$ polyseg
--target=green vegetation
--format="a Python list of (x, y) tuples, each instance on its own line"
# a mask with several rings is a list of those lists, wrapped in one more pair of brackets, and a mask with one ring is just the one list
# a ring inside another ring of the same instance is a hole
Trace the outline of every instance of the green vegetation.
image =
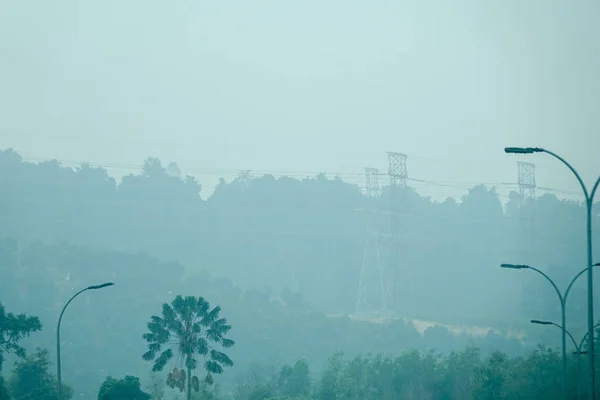
[[(10, 395), (14, 400), (55, 400), (57, 397), (57, 384), (55, 376), (48, 371), (50, 364), (48, 350), (37, 348), (33, 355), (23, 357), (22, 359), (16, 361), (12, 374), (8, 382), (8, 387)], [(63, 400), (70, 400), (73, 396), (73, 389), (67, 385), (63, 385)]]
[[(349, 359), (338, 353), (330, 358), (324, 371), (311, 381), (307, 379), (308, 367), (300, 361), (293, 366), (285, 366), (278, 371), (256, 366), (248, 374), (245, 380), (238, 385), (235, 400), (271, 400), (275, 399), (316, 400), (372, 399), (383, 400), (407, 399), (456, 400), (466, 399), (489, 400), (521, 399), (542, 400), (564, 399), (560, 378), (561, 362), (560, 353), (541, 345), (525, 357), (509, 357), (504, 353), (496, 351), (484, 358), (477, 347), (469, 346), (462, 350), (452, 352), (446, 356), (431, 352), (407, 351), (396, 356), (366, 355)], [(574, 399), (578, 393), (585, 393), (579, 360), (574, 356), (570, 361), (570, 393)]]
[(126, 376), (122, 379), (115, 379), (108, 376), (101, 386), (98, 395), (98, 400), (151, 400), (151, 395), (142, 391), (139, 378), (131, 376)]
[(18, 315), (11, 313), (7, 314), (4, 306), (0, 302), (0, 373), (2, 370), (4, 358), (4, 353), (14, 353), (18, 356), (25, 357), (25, 349), (19, 345), (19, 341), (28, 336), (32, 333), (41, 330), (41, 324), (38, 318), (22, 314)]
[[(145, 351), (143, 337), (148, 321), (165, 302), (171, 303), (176, 294), (202, 294), (203, 298), (219, 305), (227, 317), (228, 325), (233, 325), (236, 344), (226, 352), (236, 365), (217, 380), (225, 396), (235, 386), (239, 375), (257, 362), (271, 362), (284, 365), (304, 358), (315, 374), (322, 371), (330, 354), (340, 351), (351, 357), (363, 354), (394, 354), (412, 349), (434, 349), (445, 354), (462, 348), (470, 343), (481, 346), (486, 355), (495, 348), (514, 356), (534, 348), (538, 340), (556, 346), (558, 333), (533, 326), (524, 342), (506, 336), (506, 332), (491, 333), (483, 337), (474, 337), (464, 334), (454, 335), (442, 326), (428, 328), (422, 335), (409, 323), (399, 319), (379, 324), (353, 319), (346, 316), (328, 316), (306, 302), (300, 294), (285, 290), (279, 293), (269, 290), (244, 290), (228, 281), (201, 272), (184, 276), (184, 268), (178, 263), (164, 262), (145, 255), (102, 251), (70, 245), (45, 245), (38, 243), (20, 247), (12, 240), (0, 242), (0, 259), (13, 260), (0, 270), (3, 299), (11, 309), (37, 316), (46, 329), (22, 342), (26, 348), (42, 347), (52, 350), (56, 347), (54, 329), (57, 317), (64, 303), (73, 293), (89, 284), (116, 281), (115, 290), (86, 292), (71, 304), (61, 324), (63, 381), (72, 384), (76, 392), (90, 398), (97, 396), (98, 389), (107, 376), (119, 377), (130, 375), (146, 378), (152, 368), (140, 357)], [(80, 354), (99, 355), (82, 358)]]
[(143, 355), (143, 359), (147, 361), (154, 360), (153, 372), (161, 371), (172, 360), (175, 355), (181, 360), (184, 368), (180, 369), (176, 367), (168, 373), (166, 383), (170, 388), (178, 388), (181, 392), (186, 391), (187, 399), (191, 400), (192, 390), (200, 392), (200, 382), (197, 376), (192, 374), (199, 365), (198, 356), (206, 358), (203, 367), (206, 371), (206, 376), (204, 380), (209, 385), (213, 383), (213, 374), (221, 374), (224, 367), (233, 367), (233, 362), (227, 355), (211, 346), (211, 342), (226, 348), (232, 347), (236, 342), (225, 337), (231, 328), (226, 319), (219, 317), (220, 307), (216, 306), (211, 311), (210, 304), (203, 298), (177, 296), (170, 305), (165, 302), (162, 307), (162, 317), (154, 316), (148, 324), (149, 333), (144, 334), (143, 338), (148, 342), (148, 351)]
[[(411, 279), (397, 281), (396, 315), (436, 321), (422, 333), (408, 320), (400, 318), (378, 323), (349, 317), (355, 304), (364, 234), (364, 199), (357, 185), (323, 176), (303, 179), (240, 176), (227, 184), (223, 179), (210, 199), (202, 199), (197, 181), (170, 173), (155, 159), (146, 160), (142, 173), (126, 176), (119, 185), (102, 169), (84, 165), (73, 170), (52, 162), (27, 164), (14, 151), (0, 151), (0, 252), (0, 394), (0, 399), (53, 399), (56, 395), (56, 379), (49, 371), (55, 345), (54, 327), (62, 305), (73, 293), (86, 286), (114, 280), (115, 290), (85, 292), (72, 303), (62, 322), (62, 372), (68, 396), (84, 399), (134, 397), (169, 400), (185, 393), (186, 399), (286, 400), (431, 399), (560, 399), (559, 330), (529, 325), (530, 318), (559, 321), (554, 292), (535, 275), (498, 269), (500, 262), (518, 262), (518, 201), (512, 194), (504, 207), (493, 187), (475, 186), (459, 203), (451, 199), (438, 204), (406, 188), (405, 231), (410, 233), (406, 250), (413, 272)], [(583, 223), (581, 206), (549, 195), (537, 199), (539, 250), (535, 260), (562, 283), (580, 270), (579, 223)], [(578, 335), (585, 332), (585, 290), (582, 279), (571, 292), (568, 313), (569, 330)], [(586, 365), (581, 356), (569, 356), (570, 391), (575, 395), (584, 386)], [(452, 332), (441, 323), (495, 327), (482, 336)], [(379, 202), (384, 213), (389, 205), (386, 187)], [(378, 220), (383, 231), (390, 220)], [(236, 343), (226, 337), (231, 328)]]
[[(90, 248), (131, 253), (144, 253), (165, 260), (176, 260), (185, 265), (188, 273), (198, 273), (202, 268), (216, 278), (224, 278), (244, 289), (270, 289), (278, 293), (286, 288), (299, 293), (316, 309), (328, 314), (349, 314), (354, 312), (365, 234), (365, 199), (355, 177), (349, 182), (337, 177), (318, 176), (306, 178), (242, 175), (226, 182), (223, 178), (210, 197), (202, 196), (201, 185), (193, 178), (173, 173), (155, 158), (145, 160), (142, 172), (125, 176), (119, 183), (103, 169), (89, 165), (67, 168), (52, 160), (36, 164), (23, 161), (15, 150), (0, 151), (0, 221), (0, 237), (10, 237), (23, 244), (39, 241), (47, 244), (64, 242)], [(467, 192), (462, 199), (435, 202), (418, 194), (421, 183), (411, 182), (412, 187), (406, 188), (402, 212), (402, 228), (407, 235), (405, 252), (413, 273), (410, 282), (398, 279), (395, 304), (398, 315), (455, 324), (485, 325), (504, 329), (533, 319), (560, 320), (552, 289), (538, 277), (497, 270), (500, 262), (522, 262), (518, 194), (483, 185), (456, 184)], [(582, 204), (558, 199), (553, 193), (542, 189), (535, 205), (535, 241), (530, 247), (536, 250), (531, 263), (550, 273), (560, 286), (566, 284), (587, 262), (580, 248), (584, 235), (585, 215)], [(569, 312), (574, 321), (585, 321), (585, 286), (583, 278), (570, 294), (572, 306)], [(384, 186), (377, 206), (385, 213), (389, 211), (389, 190)], [(389, 218), (383, 214), (377, 223), (384, 233), (389, 229)], [(594, 226), (595, 247), (600, 246), (600, 216)]]

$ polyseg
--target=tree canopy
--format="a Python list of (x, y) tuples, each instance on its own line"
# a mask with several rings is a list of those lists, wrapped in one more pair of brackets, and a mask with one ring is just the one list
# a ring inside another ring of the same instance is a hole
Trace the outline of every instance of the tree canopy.
[(32, 333), (41, 330), (41, 323), (37, 317), (30, 316), (23, 314), (16, 315), (12, 313), (6, 313), (4, 305), (0, 302), (0, 373), (2, 370), (4, 358), (4, 353), (12, 352), (21, 357), (25, 357), (25, 349), (19, 345), (19, 341), (27, 337)]
[(142, 391), (139, 378), (132, 376), (126, 376), (121, 379), (116, 379), (109, 376), (101, 385), (98, 394), (98, 400), (151, 400), (151, 395)]
[[(354, 312), (365, 236), (365, 198), (355, 180), (348, 182), (338, 177), (328, 178), (324, 175), (304, 178), (243, 174), (229, 182), (222, 180), (210, 197), (201, 197), (201, 185), (192, 177), (165, 166), (156, 158), (147, 158), (140, 173), (126, 175), (119, 184), (105, 169), (91, 165), (68, 167), (54, 161), (27, 163), (12, 149), (0, 152), (0, 234), (23, 243), (41, 240), (47, 243), (67, 242), (88, 247), (146, 254), (183, 263), (189, 271), (204, 269), (216, 277), (226, 278), (245, 289), (261, 289), (267, 286), (277, 291), (287, 288), (300, 293), (317, 309), (332, 314), (348, 314)], [(462, 198), (438, 202), (419, 195), (417, 181), (406, 189), (400, 213), (406, 245), (403, 251), (412, 271), (410, 282), (402, 279), (406, 271), (400, 271), (396, 292), (396, 310), (401, 316), (465, 324), (507, 325), (532, 318), (553, 319), (559, 316), (552, 288), (536, 276), (510, 273), (497, 268), (500, 263), (527, 261), (553, 274), (560, 286), (565, 286), (586, 261), (581, 247), (585, 237), (585, 215), (582, 204), (557, 198), (553, 192), (543, 191), (535, 201), (534, 242), (522, 242), (519, 195), (498, 191), (488, 185), (473, 185)], [(582, 280), (573, 289), (570, 315), (577, 319), (585, 317), (584, 303), (585, 289)], [(378, 223), (384, 234), (389, 228), (389, 189), (384, 186), (376, 204), (382, 212)], [(600, 213), (595, 213), (595, 246), (600, 245)], [(535, 249), (531, 257), (525, 255), (528, 248)]]
[[(11, 395), (14, 400), (55, 400), (57, 397), (57, 384), (55, 376), (48, 371), (50, 364), (48, 350), (38, 348), (33, 354), (16, 361), (13, 372), (8, 382), (8, 387)], [(73, 396), (73, 390), (70, 386), (63, 384), (63, 399), (70, 400)]]
[[(211, 197), (201, 197), (201, 184), (172, 165), (165, 168), (157, 158), (147, 159), (140, 173), (130, 174), (118, 182), (105, 170), (88, 164), (72, 168), (53, 161), (35, 164), (24, 161), (14, 150), (0, 151), (0, 293), (13, 321), (35, 314), (41, 324), (52, 327), (64, 302), (76, 291), (91, 284), (116, 281), (120, 290), (86, 292), (72, 304), (62, 326), (64, 373), (79, 394), (93, 399), (106, 376), (145, 376), (149, 370), (140, 358), (140, 341), (147, 319), (178, 296), (199, 295), (227, 310), (227, 324), (235, 327), (236, 345), (227, 351), (237, 365), (217, 380), (229, 397), (237, 382), (245, 382), (244, 372), (258, 362), (276, 365), (270, 379), (255, 390), (268, 398), (309, 396), (322, 391), (332, 396), (371, 396), (372, 387), (358, 371), (371, 368), (370, 354), (382, 354), (375, 365), (416, 365), (429, 372), (414, 382), (405, 368), (380, 369), (397, 378), (399, 387), (376, 389), (406, 396), (441, 396), (439, 374), (456, 375), (454, 393), (487, 393), (480, 396), (503, 396), (526, 389), (513, 375), (526, 373), (522, 366), (541, 368), (529, 378), (541, 382), (557, 375), (548, 346), (538, 350), (535, 345), (557, 346), (560, 333), (551, 327), (530, 326), (529, 319), (560, 321), (557, 297), (545, 280), (525, 271), (500, 270), (499, 263), (527, 261), (549, 273), (562, 288), (586, 264), (583, 255), (585, 216), (580, 203), (563, 200), (550, 193), (535, 198), (535, 241), (522, 244), (517, 194), (503, 194), (489, 185), (473, 185), (462, 198), (435, 202), (408, 186), (402, 194), (403, 269), (399, 270), (394, 307), (397, 318), (385, 321), (358, 319), (354, 314), (366, 228), (365, 197), (357, 183), (323, 175), (304, 178), (242, 175), (229, 182), (222, 180)], [(568, 327), (576, 336), (585, 332), (585, 287), (583, 278), (571, 291), (568, 307)], [(382, 233), (389, 233), (390, 189), (384, 186), (377, 200), (378, 214), (373, 223)], [(17, 345), (21, 349), (54, 348), (52, 329), (27, 338), (24, 330)], [(353, 384), (321, 386), (321, 381), (339, 382), (334, 367)], [(329, 355), (342, 351), (350, 361), (325, 362)], [(600, 213), (595, 213), (595, 244), (599, 244)], [(383, 261), (389, 262), (390, 245), (381, 243)], [(199, 384), (207, 396), (218, 396), (217, 390)], [(443, 366), (449, 360), (464, 366), (463, 371)], [(480, 353), (463, 350), (469, 345), (479, 346)], [(304, 364), (312, 376), (308, 386)], [(102, 357), (78, 357), (101, 352)], [(527, 248), (534, 248), (536, 253), (527, 255)]]
[(225, 367), (233, 367), (233, 361), (216, 347), (231, 348), (236, 342), (226, 337), (231, 328), (226, 319), (219, 316), (221, 308), (217, 306), (211, 309), (208, 301), (201, 297), (188, 296), (184, 297), (179, 295), (170, 304), (164, 303), (162, 307), (162, 317), (152, 316), (151, 320), (147, 325), (149, 332), (142, 335), (148, 344), (148, 351), (142, 355), (145, 361), (154, 361), (152, 372), (161, 371), (174, 357), (180, 360), (180, 369), (176, 367), (168, 373), (166, 383), (170, 388), (178, 388), (181, 392), (186, 391), (188, 400), (191, 400), (192, 389), (196, 392), (200, 392), (200, 382), (195, 372), (201, 361), (199, 357), (204, 359), (203, 368), (206, 372), (204, 383), (213, 384), (213, 374), (221, 374)]
[[(234, 327), (236, 344), (226, 352), (236, 363), (231, 372), (218, 379), (223, 386), (232, 386), (241, 373), (257, 361), (267, 360), (281, 364), (292, 364), (303, 357), (315, 374), (321, 371), (329, 354), (340, 350), (351, 357), (369, 353), (389, 354), (413, 348), (429, 348), (445, 353), (460, 349), (470, 343), (480, 345), (486, 355), (495, 348), (513, 356), (521, 354), (540, 341), (552, 345), (557, 345), (558, 333), (552, 330), (526, 326), (522, 340), (511, 336), (507, 329), (478, 336), (452, 332), (444, 326), (430, 326), (421, 334), (411, 322), (399, 319), (385, 322), (370, 322), (343, 315), (327, 315), (309, 303), (298, 292), (250, 289), (244, 290), (226, 279), (216, 278), (205, 272), (184, 276), (184, 266), (177, 263), (162, 261), (146, 255), (104, 251), (64, 244), (48, 245), (36, 243), (23, 247), (3, 245), (0, 241), (0, 257), (20, 260), (0, 270), (4, 275), (2, 283), (7, 288), (2, 291), (7, 305), (37, 316), (44, 325), (53, 326), (64, 303), (73, 293), (88, 285), (111, 281), (117, 282), (114, 290), (85, 292), (70, 305), (61, 327), (63, 376), (78, 392), (93, 398), (107, 375), (118, 376), (131, 375), (145, 377), (148, 373), (148, 367), (141, 358), (144, 332), (149, 316), (155, 315), (164, 303), (171, 303), (177, 294), (198, 293), (227, 310), (227, 322)], [(26, 339), (22, 344), (32, 350), (35, 346), (55, 349), (55, 336), (52, 328)], [(95, 354), (100, 352), (103, 356), (79, 358), (79, 354)], [(17, 255), (11, 252), (19, 247)]]

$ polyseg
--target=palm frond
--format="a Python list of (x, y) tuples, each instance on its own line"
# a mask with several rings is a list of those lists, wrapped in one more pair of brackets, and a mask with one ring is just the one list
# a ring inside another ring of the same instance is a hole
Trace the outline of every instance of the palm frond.
[[(176, 312), (177, 308), (172, 308), (169, 304), (165, 303), (162, 306), (162, 310), (163, 318), (165, 322), (165, 328), (177, 334), (181, 334), (183, 330), (180, 321)], [(175, 304), (177, 299), (172, 302)]]
[(154, 359), (156, 355), (156, 353), (160, 351), (162, 347), (160, 343), (154, 342), (149, 344), (148, 345), (148, 350), (147, 352), (143, 354), (142, 358), (147, 361), (150, 361)]
[(194, 322), (192, 326), (192, 331), (194, 334), (198, 334), (202, 332), (202, 327), (199, 323), (194, 321)]
[(155, 358), (156, 354), (157, 353), (150, 351), (146, 351), (142, 356), (143, 360), (147, 361), (151, 361)]
[(216, 326), (222, 326), (227, 324), (227, 319), (225, 318), (218, 318), (220, 319), (216, 319), (211, 325)]
[(224, 353), (215, 350), (211, 350), (210, 353), (211, 360), (219, 363), (229, 367), (233, 366), (233, 361)]
[(164, 321), (160, 320), (162, 321), (152, 321), (147, 323), (147, 327), (150, 332), (153, 333), (158, 331), (164, 328)]
[(161, 351), (162, 345), (161, 343), (155, 342), (153, 343), (148, 344), (148, 349), (153, 352), (156, 353), (160, 351)]
[(187, 314), (186, 317), (186, 322), (188, 322), (190, 326), (196, 314), (197, 299), (193, 296), (187, 296), (185, 299), (185, 309)]
[(167, 363), (173, 356), (173, 351), (170, 349), (165, 349), (155, 361), (153, 368), (153, 372), (161, 371)]
[(200, 322), (202, 326), (208, 327), (209, 326), (215, 321), (218, 319), (219, 315), (221, 309), (220, 306), (216, 306), (208, 313), (204, 316)]
[(197, 300), (196, 309), (196, 313), (200, 316), (205, 316), (210, 308), (210, 304), (203, 297), (199, 297)]
[(229, 348), (235, 345), (235, 341), (234, 340), (223, 338), (225, 339), (222, 339), (221, 343), (224, 348)]
[(206, 339), (202, 337), (199, 337), (196, 344), (196, 350), (198, 354), (203, 355), (207, 355), (210, 349), (208, 343)]
[(231, 329), (231, 325), (227, 325), (227, 319), (223, 318), (216, 321), (211, 324), (210, 329), (219, 332), (222, 336), (227, 334)]
[(192, 296), (187, 296), (184, 298), (175, 299), (178, 301), (173, 303), (174, 310), (178, 314), (181, 325), (183, 329), (187, 329), (192, 324), (196, 299)]
[(149, 332), (144, 334), (143, 337), (147, 342), (153, 342), (166, 343), (170, 337), (170, 333), (165, 322), (165, 320), (156, 316), (152, 316), (150, 321), (147, 325)]
[(222, 366), (217, 362), (212, 360), (207, 360), (205, 363), (205, 368), (209, 373), (214, 374), (220, 374), (224, 371), (223, 370)]
[(196, 369), (197, 365), (197, 360), (191, 356), (188, 356), (187, 355), (185, 364), (186, 368), (188, 368), (192, 370)]
[(174, 308), (172, 309), (181, 309), (183, 306), (184, 300), (183, 296), (179, 295), (177, 295), (173, 300), (170, 305)]
[(205, 336), (210, 340), (217, 343), (221, 342), (222, 338), (222, 336), (219, 331), (216, 331), (212, 329), (207, 329), (209, 330), (204, 331)]
[(146, 340), (148, 342), (153, 342), (155, 341), (155, 337), (153, 333), (144, 333), (142, 336), (144, 340)]
[(171, 334), (168, 329), (162, 329), (155, 334), (155, 341), (159, 343), (163, 344), (168, 342), (171, 336)]

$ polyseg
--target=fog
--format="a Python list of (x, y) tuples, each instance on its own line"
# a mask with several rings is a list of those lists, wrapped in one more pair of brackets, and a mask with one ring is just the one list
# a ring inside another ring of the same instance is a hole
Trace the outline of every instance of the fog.
[[(600, 138), (600, 43), (600, 6), (595, 2), (528, 1), (326, 2), (233, 2), (229, 3), (112, 1), (8, 1), (0, 7), (0, 371), (0, 399), (56, 398), (56, 326), (63, 305), (80, 289), (110, 281), (114, 286), (84, 292), (67, 309), (61, 327), (63, 398), (102, 399), (133, 398), (119, 388), (140, 386), (155, 399), (187, 398), (189, 381), (197, 399), (409, 399), (562, 398), (560, 329), (530, 324), (531, 319), (560, 323), (560, 305), (552, 286), (534, 271), (499, 268), (501, 263), (528, 264), (548, 273), (562, 291), (586, 265), (585, 207), (581, 189), (569, 169), (547, 154), (513, 155), (504, 153), (505, 146), (536, 146), (553, 150), (572, 162), (590, 188), (598, 177)], [(175, 347), (173, 359), (161, 365), (158, 341), (170, 329), (170, 341), (183, 335), (151, 318), (171, 316), (162, 303), (171, 304), (183, 322), (194, 309), (201, 332), (217, 353), (197, 348), (194, 367), (187, 370), (186, 353)], [(587, 332), (585, 275), (573, 285), (566, 308), (568, 329), (578, 341)], [(569, 342), (568, 393), (583, 394), (587, 377)], [(519, 187), (517, 161), (535, 163), (536, 188), (530, 197)], [(407, 174), (396, 187), (388, 170), (388, 152), (405, 153)], [(593, 247), (600, 245), (600, 208), (593, 209)], [(376, 188), (363, 168), (378, 168)], [(219, 318), (208, 312), (219, 305)]]

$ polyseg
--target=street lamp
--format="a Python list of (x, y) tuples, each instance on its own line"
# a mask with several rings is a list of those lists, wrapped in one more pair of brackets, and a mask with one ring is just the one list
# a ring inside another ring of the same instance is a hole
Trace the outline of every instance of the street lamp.
[[(543, 276), (554, 288), (559, 298), (561, 309), (561, 320), (562, 324), (560, 325), (545, 321), (533, 320), (531, 322), (536, 324), (549, 325), (553, 325), (561, 327), (562, 333), (561, 337), (562, 341), (563, 382), (563, 386), (565, 398), (568, 396), (567, 379), (567, 363), (566, 340), (567, 334), (572, 337), (566, 328), (566, 301), (574, 283), (581, 275), (592, 268), (586, 268), (580, 271), (570, 282), (564, 294), (560, 291), (552, 279), (544, 272), (528, 265), (518, 264), (501, 264), (501, 268), (512, 269), (529, 269), (534, 271)], [(591, 266), (593, 267), (600, 265), (600, 263)]]
[(572, 342), (578, 353), (582, 352), (581, 351), (581, 347), (586, 336), (587, 336), (587, 332), (586, 334), (582, 340), (581, 345), (579, 345), (571, 333), (560, 325), (556, 323), (548, 321), (536, 320), (529, 321), (533, 324), (544, 325), (551, 325), (557, 327), (567, 334), (570, 338)]
[[(590, 352), (586, 351), (582, 351), (583, 345), (586, 340), (589, 336), (588, 332), (586, 332), (582, 339), (583, 340), (581, 340), (576, 352), (573, 353), (576, 354), (586, 354)], [(600, 327), (600, 323), (596, 323), (594, 326), (594, 330), (595, 329), (598, 327)], [(595, 355), (598, 356), (598, 354)]]
[(60, 327), (62, 318), (65, 311), (67, 307), (75, 297), (84, 292), (88, 290), (96, 290), (115, 285), (111, 282), (110, 282), (99, 285), (89, 286), (81, 290), (71, 297), (64, 306), (61, 312), (58, 320), (56, 332), (57, 348), (57, 380), (58, 400), (62, 400), (62, 393), (61, 370), (61, 363), (60, 340)]
[[(545, 325), (552, 325), (557, 327), (566, 332), (572, 341), (576, 351), (573, 352), (574, 355), (580, 355), (587, 354), (587, 351), (582, 351), (583, 344), (588, 336), (588, 332), (586, 332), (579, 343), (577, 343), (572, 334), (561, 326), (553, 322), (536, 320), (529, 321), (534, 324)], [(578, 363), (579, 375), (581, 370), (581, 366), (578, 358)], [(594, 329), (600, 325), (600, 323), (594, 324)], [(580, 398), (580, 394), (578, 389), (578, 398)]]
[[(592, 248), (592, 212), (594, 195), (600, 184), (600, 176), (596, 181), (590, 193), (589, 192), (579, 173), (562, 157), (546, 149), (534, 147), (505, 147), (505, 153), (512, 154), (522, 154), (545, 153), (550, 155), (564, 164), (574, 175), (580, 184), (585, 196), (587, 212), (587, 262), (588, 268), (587, 272), (588, 310), (588, 335), (593, 339), (594, 337), (594, 316), (593, 289)], [(590, 375), (589, 396), (590, 400), (595, 400), (595, 369), (594, 346), (594, 340), (591, 339), (588, 358), (591, 376)]]

